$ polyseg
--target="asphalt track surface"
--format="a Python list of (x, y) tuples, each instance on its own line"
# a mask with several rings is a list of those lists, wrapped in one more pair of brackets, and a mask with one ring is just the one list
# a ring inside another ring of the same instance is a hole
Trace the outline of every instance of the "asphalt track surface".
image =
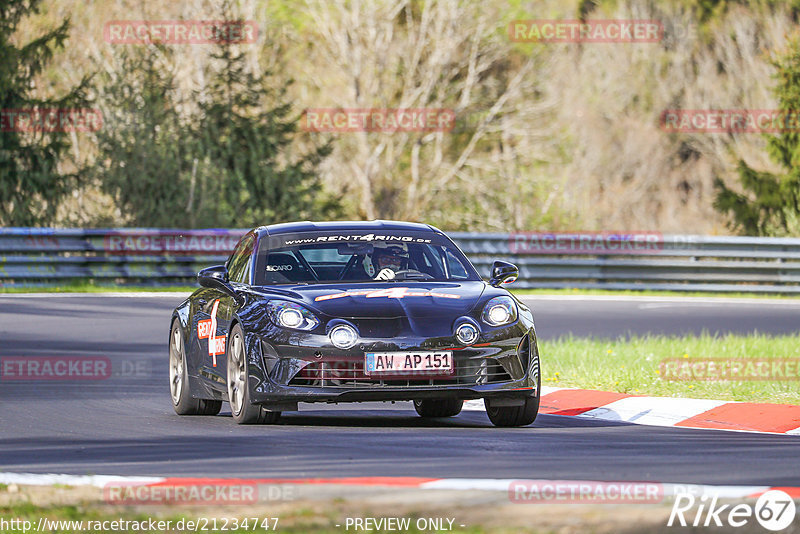
[[(217, 417), (179, 417), (173, 413), (167, 387), (167, 336), (170, 311), (181, 299), (175, 296), (32, 296), (0, 295), (0, 356), (103, 356), (111, 359), (113, 372), (108, 380), (72, 382), (54, 381), (27, 382), (0, 380), (0, 470), (10, 472), (173, 476), (276, 477), (397, 476), (653, 481), (706, 484), (754, 484), (800, 486), (800, 437), (658, 427), (591, 421), (559, 416), (540, 416), (531, 428), (502, 429), (492, 427), (484, 412), (465, 412), (453, 419), (429, 421), (417, 417), (410, 404), (301, 405), (301, 411), (287, 414), (277, 426), (236, 426), (226, 405)], [(800, 302), (758, 300), (728, 301), (666, 299), (569, 298), (525, 298), (533, 307), (540, 339), (566, 335), (606, 337), (653, 332), (669, 334), (742, 332), (789, 333), (797, 330)]]

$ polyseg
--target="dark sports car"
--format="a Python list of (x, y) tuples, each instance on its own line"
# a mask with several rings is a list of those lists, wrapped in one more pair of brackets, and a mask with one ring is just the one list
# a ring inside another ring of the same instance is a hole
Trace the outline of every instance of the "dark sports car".
[(484, 282), (458, 247), (441, 231), (428, 225), (383, 221), (366, 222), (292, 223), (255, 228), (241, 239), (225, 265), (205, 269), (198, 274), (200, 288), (173, 311), (169, 344), (171, 397), (177, 414), (217, 414), (226, 400), (237, 423), (273, 423), (283, 411), (298, 410), (298, 402), (344, 402), (410, 400), (421, 417), (445, 417), (458, 415), (465, 399), (483, 399), (490, 421), (500, 427), (532, 424), (538, 412), (540, 392), (539, 360), (532, 311), (501, 286), (515, 281), (519, 270), (510, 263), (495, 261), (489, 282)]

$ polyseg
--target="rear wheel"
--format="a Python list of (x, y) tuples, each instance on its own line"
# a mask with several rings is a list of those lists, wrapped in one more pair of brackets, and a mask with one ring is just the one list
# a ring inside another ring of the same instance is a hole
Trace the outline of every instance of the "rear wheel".
[(422, 417), (428, 418), (439, 417), (450, 417), (458, 415), (461, 411), (463, 406), (463, 400), (457, 399), (423, 399), (414, 401), (414, 406), (417, 413)]
[(227, 349), (227, 370), (228, 396), (233, 418), (239, 424), (266, 424), (275, 423), (279, 418), (282, 412), (274, 411), (268, 411), (261, 406), (252, 404), (250, 399), (249, 384), (249, 373), (244, 344), (244, 334), (240, 325), (236, 324), (231, 331), (230, 340)]
[(494, 426), (503, 427), (514, 427), (530, 425), (535, 421), (539, 409), (540, 399), (537, 393), (537, 397), (527, 397), (522, 405), (510, 406), (493, 406), (489, 398), (484, 399), (487, 415)]
[(192, 398), (186, 361), (185, 346), (181, 327), (177, 318), (173, 323), (170, 335), (169, 367), (170, 392), (175, 412), (180, 415), (215, 415), (220, 412), (222, 401)]

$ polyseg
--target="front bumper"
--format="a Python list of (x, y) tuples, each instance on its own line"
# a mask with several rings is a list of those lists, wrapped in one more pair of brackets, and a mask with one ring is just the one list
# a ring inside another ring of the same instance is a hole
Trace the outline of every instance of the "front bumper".
[[(330, 346), (326, 339), (309, 336), (296, 340), (283, 337), (254, 339), (251, 344), (251, 401), (269, 408), (291, 410), (299, 402), (354, 402), (410, 400), (429, 398), (454, 398), (464, 400), (486, 398), (519, 398), (540, 395), (539, 357), (534, 329), (517, 324), (498, 329), (470, 347), (454, 346), (454, 338), (405, 339), (402, 345), (395, 340), (388, 344), (385, 340), (368, 340), (351, 350), (340, 350)], [(382, 378), (367, 376), (363, 370), (365, 352), (390, 350), (401, 351), (426, 350), (449, 350), (453, 351), (454, 371), (450, 376), (434, 375)]]
[(402, 387), (390, 386), (363, 388), (331, 387), (318, 387), (312, 388), (296, 386), (278, 387), (269, 392), (256, 392), (251, 394), (253, 403), (268, 406), (272, 405), (280, 408), (284, 405), (291, 405), (300, 402), (322, 402), (333, 403), (344, 402), (399, 401), (432, 398), (440, 399), (453, 398), (464, 400), (479, 399), (488, 397), (497, 398), (539, 396), (538, 385), (527, 380), (483, 385), (465, 386), (461, 385), (445, 386), (416, 386)]

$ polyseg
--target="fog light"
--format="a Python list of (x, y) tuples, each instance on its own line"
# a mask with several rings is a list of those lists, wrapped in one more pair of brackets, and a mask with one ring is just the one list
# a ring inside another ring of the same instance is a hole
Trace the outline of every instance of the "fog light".
[(470, 323), (463, 323), (457, 327), (456, 332), (456, 336), (459, 342), (466, 345), (470, 345), (478, 340), (479, 333), (476, 327)]
[(358, 341), (358, 335), (354, 328), (346, 324), (342, 324), (334, 327), (329, 333), (329, 338), (334, 346), (340, 349), (348, 349), (355, 345)]

